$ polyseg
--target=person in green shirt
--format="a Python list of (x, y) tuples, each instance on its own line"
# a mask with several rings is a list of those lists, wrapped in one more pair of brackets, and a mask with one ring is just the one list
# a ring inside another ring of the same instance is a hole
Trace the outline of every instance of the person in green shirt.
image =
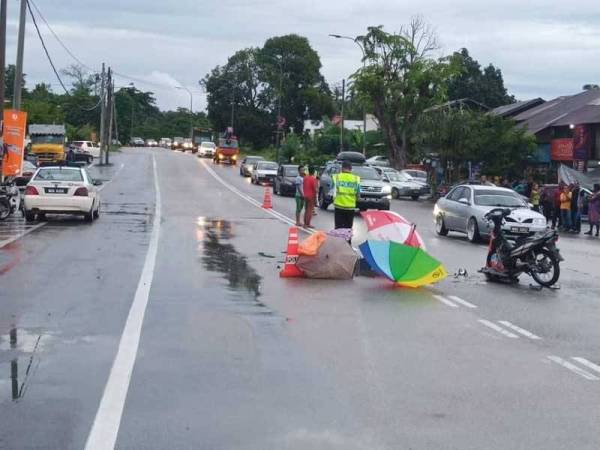
[(342, 172), (333, 176), (334, 192), (334, 200), (335, 216), (334, 214), (335, 229), (352, 229), (354, 218), (357, 200), (360, 190), (360, 178), (352, 173), (352, 164), (348, 161), (342, 161)]
[(540, 204), (541, 192), (537, 183), (534, 183), (531, 192), (530, 197), (530, 201), (533, 206), (533, 210), (537, 212), (541, 211), (540, 210)]
[(298, 175), (295, 180), (295, 191), (296, 213), (296, 226), (304, 226), (301, 222), (301, 218), (302, 212), (305, 206), (304, 194), (303, 183), (304, 185), (305, 169), (301, 165), (298, 169)]

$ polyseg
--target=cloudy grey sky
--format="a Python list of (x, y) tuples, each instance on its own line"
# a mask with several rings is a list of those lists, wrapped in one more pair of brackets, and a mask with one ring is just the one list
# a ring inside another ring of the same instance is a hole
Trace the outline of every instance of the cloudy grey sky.
[[(138, 88), (155, 92), (160, 108), (168, 109), (189, 105), (189, 95), (172, 87), (182, 85), (194, 91), (194, 110), (205, 107), (205, 97), (197, 83), (211, 68), (226, 61), (228, 56), (240, 48), (262, 45), (270, 36), (294, 33), (306, 36), (320, 55), (326, 80), (334, 84), (353, 72), (360, 63), (360, 50), (352, 42), (332, 39), (328, 33), (360, 35), (371, 25), (384, 25), (388, 31), (396, 30), (414, 15), (421, 15), (437, 30), (443, 52), (448, 53), (465, 46), (482, 65), (491, 62), (501, 68), (509, 91), (521, 99), (539, 96), (546, 98), (577, 92), (584, 83), (600, 83), (600, 0), (573, 0), (569, 2), (553, 0), (423, 0), (412, 2), (393, 0), (283, 0), (33, 0), (53, 28), (75, 55), (88, 65), (98, 69), (103, 60), (117, 71), (147, 83), (135, 82)], [(39, 81), (50, 81), (56, 91), (59, 87), (44, 55), (32, 24), (28, 19), (25, 55), (25, 72), (30, 86)], [(14, 62), (18, 4), (17, 0), (9, 0), (7, 63)], [(56, 66), (65, 67), (74, 62), (52, 37), (44, 24), (39, 23)], [(117, 78), (117, 85), (126, 85), (132, 80)]]

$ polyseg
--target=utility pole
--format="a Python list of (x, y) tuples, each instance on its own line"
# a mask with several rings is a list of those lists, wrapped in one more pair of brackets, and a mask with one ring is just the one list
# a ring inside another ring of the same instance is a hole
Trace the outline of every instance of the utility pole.
[(7, 12), (7, 0), (0, 0), (0, 120), (3, 120), (3, 114), (5, 98), (5, 73), (6, 63), (5, 59), (6, 47), (6, 34)]
[(343, 79), (342, 82), (341, 110), (340, 133), (340, 151), (344, 151), (344, 115), (345, 93), (345, 79)]
[(101, 74), (100, 97), (101, 112), (100, 123), (100, 164), (102, 164), (104, 159), (104, 155), (106, 143), (104, 140), (105, 132), (106, 110), (105, 94), (106, 90), (105, 82), (106, 82), (105, 64), (102, 62), (102, 70)]
[(116, 101), (114, 101), (114, 80), (113, 83), (113, 101), (112, 106), (113, 104), (112, 112), (113, 116), (115, 139), (118, 143), (119, 139), (119, 136), (117, 119), (116, 108)]
[(108, 165), (109, 163), (109, 157), (110, 147), (112, 139), (112, 131), (113, 109), (113, 91), (114, 87), (112, 77), (112, 72), (109, 66), (107, 77), (107, 87), (106, 91), (107, 99), (107, 105), (106, 105), (108, 117), (107, 119), (107, 123), (105, 126), (106, 141), (105, 150), (105, 164)]
[(21, 101), (23, 73), (24, 42), (25, 36), (26, 15), (27, 5), (27, 0), (21, 0), (17, 48), (17, 55), (15, 75), (13, 101), (13, 109), (19, 110), (21, 106)]
[(281, 109), (282, 95), (283, 85), (282, 87), (283, 79), (283, 55), (279, 61), (280, 67), (279, 90), (278, 101), (277, 120), (276, 139), (277, 159), (276, 163), (280, 163), (280, 147), (281, 139), (280, 135), (283, 131), (281, 124), (283, 122), (281, 116)]

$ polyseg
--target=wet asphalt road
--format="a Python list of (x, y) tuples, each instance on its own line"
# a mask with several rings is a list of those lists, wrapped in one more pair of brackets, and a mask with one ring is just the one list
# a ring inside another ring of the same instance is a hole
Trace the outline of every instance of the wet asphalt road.
[[(485, 245), (471, 245), (460, 235), (438, 238), (433, 231), (431, 202), (394, 201), (393, 208), (417, 223), (431, 253), (444, 262), (451, 277), (431, 289), (407, 290), (391, 289), (383, 280), (360, 277), (351, 282), (283, 280), (276, 276), (286, 242), (288, 225), (281, 216), (264, 213), (251, 199), (262, 201), (263, 191), (239, 176), (235, 167), (217, 167), (190, 155), (162, 150), (130, 149), (115, 157), (113, 167), (91, 169), (100, 178), (114, 180), (104, 187), (102, 217), (91, 226), (76, 219), (55, 219), (6, 244), (24, 229), (20, 223), (0, 227), (0, 419), (0, 449), (84, 449), (108, 383), (121, 381), (110, 374), (151, 243), (157, 197), (154, 189), (153, 158), (156, 162), (161, 202), (157, 255), (137, 352), (116, 435), (116, 449), (134, 449), (598, 449), (597, 427), (600, 420), (600, 365), (600, 240), (569, 236), (558, 242), (565, 257), (559, 290), (532, 290), (526, 277), (516, 286), (487, 284), (476, 271), (484, 263)], [(293, 199), (274, 197), (274, 210), (291, 218)], [(314, 224), (323, 229), (332, 228), (333, 212), (319, 212)], [(357, 242), (364, 234), (364, 226), (356, 220)], [(452, 277), (462, 267), (468, 271), (468, 277)], [(112, 404), (107, 415), (114, 417), (118, 408)]]

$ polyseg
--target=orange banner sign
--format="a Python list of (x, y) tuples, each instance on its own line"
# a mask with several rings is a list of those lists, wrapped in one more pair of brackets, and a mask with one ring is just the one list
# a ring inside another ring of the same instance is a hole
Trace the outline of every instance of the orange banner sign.
[(2, 164), (2, 174), (6, 177), (13, 176), (17, 176), (21, 175), (24, 153), (24, 145), (27, 113), (23, 111), (13, 110), (5, 110), (3, 118), (3, 141), (5, 149)]
[(569, 161), (573, 160), (574, 145), (573, 139), (569, 138), (563, 138), (559, 139), (553, 139), (551, 142), (551, 159), (557, 161)]

